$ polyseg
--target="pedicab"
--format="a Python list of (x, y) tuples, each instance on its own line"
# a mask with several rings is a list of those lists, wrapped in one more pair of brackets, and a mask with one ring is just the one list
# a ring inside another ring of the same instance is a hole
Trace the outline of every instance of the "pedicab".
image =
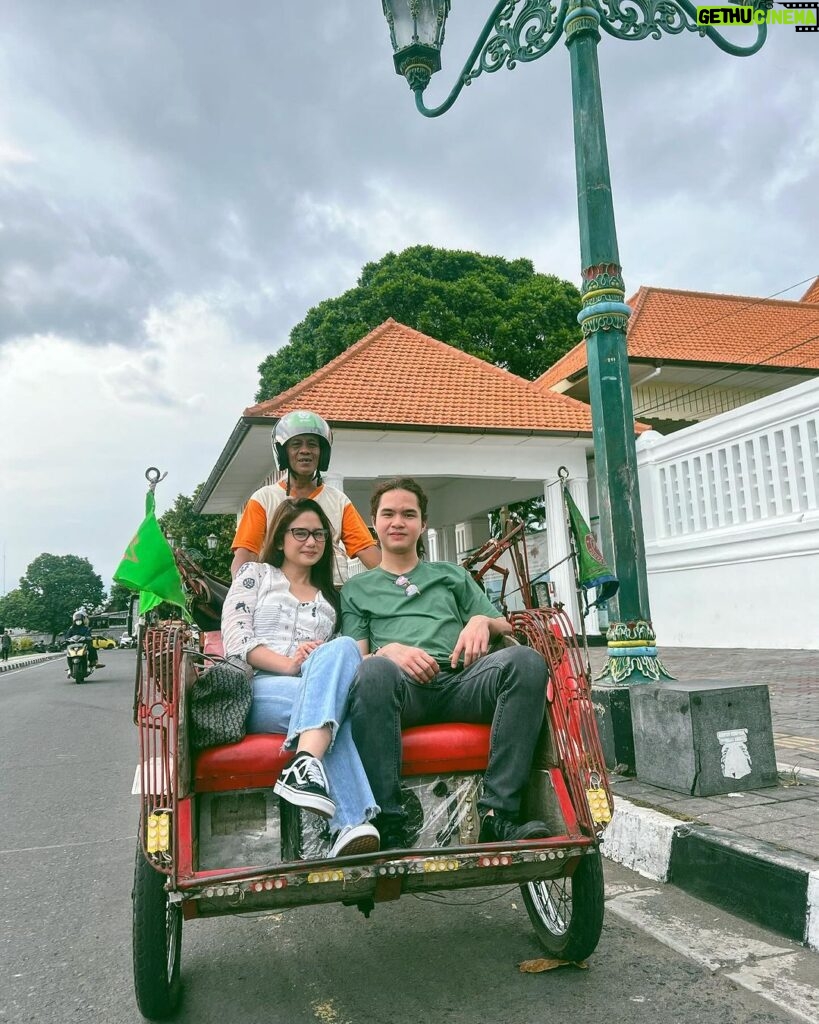
[[(368, 916), (379, 903), (398, 900), (402, 895), (517, 884), (543, 953), (567, 961), (582, 961), (594, 951), (602, 930), (604, 899), (600, 839), (612, 812), (612, 801), (590, 696), (588, 670), (569, 618), (560, 607), (535, 607), (528, 586), (523, 610), (507, 612), (517, 642), (530, 645), (544, 656), (547, 707), (524, 798), (524, 818), (546, 821), (550, 838), (488, 844), (479, 843), (478, 797), (488, 757), (490, 726), (459, 723), (422, 726), (403, 730), (403, 800), (407, 812), (409, 848), (327, 859), (330, 843), (325, 820), (278, 799), (272, 788), (291, 755), (283, 751), (284, 735), (248, 735), (238, 743), (195, 751), (190, 744), (189, 698), (205, 663), (223, 653), (217, 618), (225, 586), (180, 564), (193, 593), (194, 615), (203, 631), (196, 647), (183, 621), (147, 628), (135, 683), (134, 720), (139, 733), (141, 809), (133, 893), (133, 958), (136, 999), (142, 1014), (153, 1021), (172, 1016), (180, 1003), (183, 922), (190, 920), (332, 903), (356, 907)], [(505, 601), (506, 575), (496, 562), (516, 538), (487, 544), (471, 560), (470, 569), (480, 579), (490, 567), (502, 572), (501, 602)], [(518, 553), (513, 564), (529, 578)]]

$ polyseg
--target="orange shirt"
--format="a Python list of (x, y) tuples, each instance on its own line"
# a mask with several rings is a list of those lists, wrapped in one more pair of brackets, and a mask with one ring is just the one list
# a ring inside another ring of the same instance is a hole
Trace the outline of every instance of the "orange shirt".
[[(333, 533), (333, 545), (338, 550), (341, 544), (348, 557), (353, 558), (362, 550), (375, 544), (363, 519), (344, 493), (335, 488), (322, 484), (309, 497), (322, 507), (330, 522)], [(287, 497), (285, 488), (280, 482), (257, 489), (248, 501), (233, 540), (232, 549), (245, 548), (258, 556), (262, 550), (272, 514), (281, 502)]]

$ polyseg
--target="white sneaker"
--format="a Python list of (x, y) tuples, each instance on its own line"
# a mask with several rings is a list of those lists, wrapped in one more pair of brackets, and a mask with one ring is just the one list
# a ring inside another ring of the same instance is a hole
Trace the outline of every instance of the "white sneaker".
[(330, 858), (377, 852), (380, 847), (380, 836), (378, 831), (369, 821), (360, 824), (343, 827), (336, 835), (328, 856)]

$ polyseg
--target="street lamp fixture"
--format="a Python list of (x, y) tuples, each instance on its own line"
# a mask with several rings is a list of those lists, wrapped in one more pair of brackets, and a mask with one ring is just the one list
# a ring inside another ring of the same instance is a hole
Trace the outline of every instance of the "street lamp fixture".
[(395, 71), (406, 78), (413, 90), (424, 90), (433, 74), (441, 68), (440, 52), (444, 37), (446, 18), (449, 12), (450, 0), (382, 0), (383, 10), (389, 26), (394, 55)]
[[(697, 25), (697, 7), (688, 0), (499, 0), (493, 8), (448, 97), (436, 107), (427, 107), (422, 96), (432, 74), (439, 69), (449, 0), (382, 0), (391, 35), (396, 71), (405, 77), (414, 94), (418, 110), (426, 117), (437, 117), (450, 109), (462, 90), (479, 76), (532, 61), (548, 53), (563, 35), (570, 54), (582, 280), (579, 321), (586, 344), (601, 532), (605, 554), (621, 583), (608, 632), (609, 658), (601, 677), (609, 687), (670, 678), (656, 652), (656, 638), (651, 624), (638, 484), (633, 412), (625, 333), (629, 317), (616, 237), (597, 54), (601, 33), (629, 41), (688, 31), (705, 36), (730, 55), (747, 56), (760, 50), (767, 33), (765, 18), (754, 18), (755, 38), (745, 46), (728, 41), (713, 25)], [(772, 0), (727, 0), (737, 6), (766, 11)]]
[(213, 532), (207, 536), (206, 541), (208, 550), (212, 552), (216, 550), (218, 544), (218, 540), (217, 536)]

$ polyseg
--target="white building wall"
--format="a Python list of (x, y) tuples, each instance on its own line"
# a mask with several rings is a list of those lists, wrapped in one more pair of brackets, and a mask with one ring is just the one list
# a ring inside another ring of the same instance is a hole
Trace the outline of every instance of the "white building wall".
[(661, 646), (684, 646), (819, 649), (819, 381), (809, 381), (665, 437), (652, 432), (642, 435), (637, 447), (652, 617)]

